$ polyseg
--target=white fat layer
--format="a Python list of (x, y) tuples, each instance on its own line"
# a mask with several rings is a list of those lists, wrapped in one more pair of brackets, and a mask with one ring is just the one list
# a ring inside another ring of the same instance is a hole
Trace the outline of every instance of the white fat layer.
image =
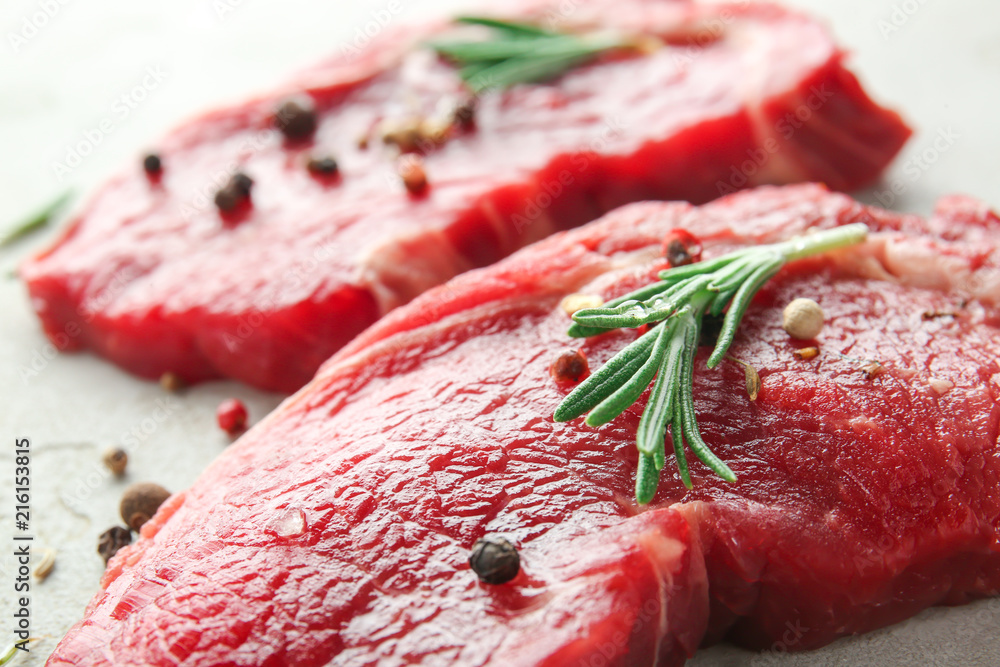
[(934, 290), (951, 291), (989, 303), (1000, 303), (1000, 269), (989, 267), (973, 269), (969, 258), (944, 252), (941, 245), (930, 239), (884, 235), (873, 235), (865, 244), (839, 251), (838, 255), (844, 270), (860, 277), (891, 282), (902, 285)]

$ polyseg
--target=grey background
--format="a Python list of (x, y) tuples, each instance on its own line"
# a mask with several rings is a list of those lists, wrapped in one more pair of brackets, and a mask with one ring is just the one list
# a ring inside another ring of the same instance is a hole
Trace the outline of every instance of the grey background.
[[(398, 21), (470, 6), (467, 0), (370, 0), (332, 3), (249, 0), (175, 0), (167, 4), (116, 0), (5, 0), (0, 11), (0, 230), (68, 186), (84, 193), (153, 144), (161, 133), (193, 113), (273, 86), (285, 75), (332, 52), (381, 12)], [(256, 421), (281, 399), (231, 383), (208, 383), (171, 399), (154, 384), (139, 381), (86, 355), (55, 355), (40, 332), (21, 285), (7, 276), (20, 258), (44, 241), (44, 236), (0, 250), (0, 435), (11, 450), (15, 436), (32, 438), (33, 529), (36, 551), (46, 546), (58, 552), (55, 572), (32, 589), (33, 633), (41, 640), (14, 664), (39, 665), (97, 590), (103, 566), (94, 549), (97, 534), (116, 522), (118, 494), (129, 481), (154, 479), (174, 491), (186, 487), (228, 441), (214, 425), (214, 408), (223, 397), (245, 398)], [(859, 196), (869, 202), (895, 182), (904, 193), (889, 207), (927, 214), (939, 195), (963, 191), (1000, 207), (1000, 134), (996, 129), (1000, 92), (1000, 4), (992, 0), (786, 0), (828, 20), (841, 43), (852, 51), (851, 65), (877, 99), (901, 109), (918, 132), (880, 186)], [(1000, 665), (1000, 598), (955, 609), (934, 609), (896, 627), (839, 642), (816, 652), (755, 654), (724, 646), (701, 652), (692, 665)], [(122, 444), (131, 432), (139, 443), (132, 451), (129, 476), (123, 481), (105, 478), (98, 457), (106, 446)], [(12, 533), (12, 453), (0, 458), (0, 545), (8, 544)], [(5, 642), (10, 630), (13, 561), (8, 546), (0, 546), (0, 640)], [(107, 118), (111, 128), (79, 165), (61, 177), (52, 166)], [(51, 14), (34, 33), (24, 30), (45, 5)], [(940, 130), (956, 135), (945, 151), (932, 148)], [(23, 43), (13, 44), (10, 34), (26, 37)]]

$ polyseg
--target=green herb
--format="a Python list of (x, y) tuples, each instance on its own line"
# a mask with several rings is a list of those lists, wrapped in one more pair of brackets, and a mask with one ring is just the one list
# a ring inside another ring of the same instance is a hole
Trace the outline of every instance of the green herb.
[(637, 445), (640, 455), (636, 484), (636, 499), (641, 505), (652, 501), (665, 460), (665, 434), (669, 425), (680, 477), (687, 488), (692, 486), (684, 449), (685, 440), (693, 453), (720, 477), (731, 482), (737, 479), (731, 469), (712, 452), (700, 435), (693, 403), (693, 372), (703, 315), (725, 315), (716, 344), (706, 366), (713, 368), (724, 359), (740, 323), (755, 294), (786, 262), (864, 241), (869, 228), (859, 223), (821, 232), (775, 244), (743, 249), (714, 259), (661, 271), (658, 282), (613, 300), (598, 308), (581, 309), (574, 314), (569, 336), (585, 337), (624, 327), (629, 329), (651, 324), (651, 329), (618, 353), (567, 396), (555, 411), (554, 419), (562, 423), (588, 413), (585, 424), (596, 427), (613, 420), (639, 399), (655, 375), (656, 379), (637, 431)]
[(36, 638), (32, 637), (22, 641), (8, 645), (0, 654), (0, 667), (7, 665), (17, 656), (19, 652), (24, 652), (18, 648), (18, 644), (22, 644), (25, 642), (32, 643), (38, 640)]
[(46, 226), (66, 204), (71, 199), (72, 191), (66, 191), (28, 218), (10, 228), (0, 239), (0, 247), (8, 245), (14, 241), (23, 237)]
[(460, 76), (475, 93), (479, 94), (490, 88), (504, 88), (515, 84), (542, 81), (553, 78), (610, 50), (637, 47), (636, 39), (605, 33), (571, 34), (546, 30), (533, 25), (487, 18), (469, 16), (456, 19), (458, 23), (482, 26), (493, 30), (489, 39), (478, 41), (440, 41), (429, 44), (439, 54), (458, 65)]

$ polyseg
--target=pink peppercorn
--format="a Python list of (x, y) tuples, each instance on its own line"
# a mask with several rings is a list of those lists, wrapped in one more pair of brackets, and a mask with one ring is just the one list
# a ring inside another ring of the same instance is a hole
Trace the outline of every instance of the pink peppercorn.
[(239, 399), (232, 398), (224, 401), (219, 405), (216, 412), (217, 420), (219, 427), (230, 435), (235, 435), (241, 432), (245, 429), (248, 417), (248, 413), (246, 407)]

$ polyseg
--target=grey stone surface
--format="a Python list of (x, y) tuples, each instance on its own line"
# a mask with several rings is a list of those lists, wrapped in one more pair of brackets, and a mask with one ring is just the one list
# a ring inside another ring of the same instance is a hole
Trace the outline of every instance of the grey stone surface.
[[(292, 0), (276, 4), (249, 0), (178, 0), (168, 3), (138, 3), (121, 0), (58, 3), (35, 0), (5, 0), (0, 15), (0, 224), (15, 220), (68, 185), (84, 192), (139, 155), (165, 130), (192, 113), (273, 85), (284, 75), (331, 52), (388, 13), (391, 21), (470, 5), (460, 0), (377, 0), (325, 3)], [(16, 436), (32, 439), (32, 531), (35, 549), (52, 548), (58, 553), (54, 572), (45, 582), (31, 584), (32, 634), (41, 639), (14, 665), (40, 665), (98, 588), (103, 565), (95, 551), (97, 534), (117, 522), (118, 495), (129, 481), (154, 480), (174, 490), (186, 487), (228, 443), (214, 423), (214, 407), (226, 396), (246, 399), (257, 421), (280, 399), (229, 383), (212, 383), (173, 398), (87, 355), (53, 355), (33, 318), (22, 286), (7, 274), (42, 238), (0, 249), (0, 429), (4, 448), (0, 468), (0, 641), (12, 631), (14, 561), (11, 556), (13, 444)], [(852, 50), (851, 63), (879, 99), (899, 107), (919, 131), (880, 187), (860, 195), (872, 203), (895, 182), (902, 193), (888, 207), (927, 213), (938, 195), (965, 191), (1000, 207), (1000, 133), (996, 128), (996, 109), (1000, 107), (1000, 5), (993, 0), (788, 0), (830, 20), (839, 39)], [(700, 667), (748, 665), (1000, 665), (1000, 599), (953, 609), (932, 609), (905, 623), (812, 652), (756, 654), (725, 646), (702, 651), (690, 664)], [(98, 460), (103, 447), (130, 443), (131, 464), (125, 480), (106, 478)], [(82, 142), (93, 144), (79, 164), (60, 176), (68, 151)], [(933, 145), (940, 131), (953, 134), (954, 140), (942, 149)]]

